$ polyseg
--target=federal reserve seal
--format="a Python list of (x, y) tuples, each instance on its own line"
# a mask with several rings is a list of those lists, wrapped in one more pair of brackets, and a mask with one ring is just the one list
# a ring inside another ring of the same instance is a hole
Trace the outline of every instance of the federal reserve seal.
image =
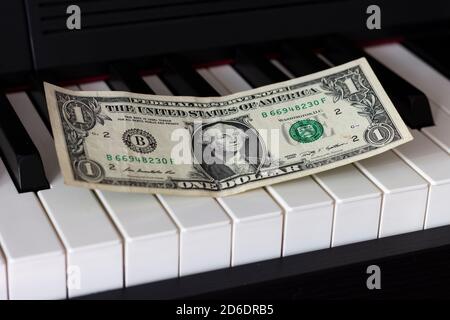
[(372, 145), (377, 146), (381, 146), (386, 144), (392, 141), (394, 137), (394, 129), (389, 124), (381, 123), (376, 123), (367, 128), (364, 133), (364, 138), (366, 142)]
[(127, 147), (133, 151), (143, 154), (149, 153), (155, 150), (157, 146), (156, 139), (149, 133), (143, 130), (139, 129), (127, 129), (123, 134), (122, 139), (124, 143)]
[(314, 141), (318, 139), (322, 136), (324, 131), (323, 127), (320, 122), (309, 119), (301, 120), (296, 122), (291, 126), (289, 130), (289, 134), (292, 139), (301, 143), (309, 143)]

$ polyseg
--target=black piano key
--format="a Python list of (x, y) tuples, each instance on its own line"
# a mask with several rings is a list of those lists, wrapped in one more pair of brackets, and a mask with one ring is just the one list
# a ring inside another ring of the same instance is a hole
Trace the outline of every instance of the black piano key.
[(112, 90), (121, 91), (127, 91), (136, 93), (149, 94), (154, 94), (154, 93), (145, 82), (139, 74), (132, 64), (125, 62), (118, 62), (110, 65), (110, 78), (106, 81), (108, 85)]
[(189, 62), (178, 56), (173, 56), (165, 59), (164, 64), (164, 69), (159, 76), (173, 94), (177, 95), (192, 96), (219, 96), (215, 89), (198, 74)]
[(310, 48), (301, 46), (294, 43), (283, 43), (281, 47), (279, 60), (294, 76), (299, 77), (321, 71), (330, 67), (316, 55)]
[(34, 80), (33, 83), (33, 87), (29, 90), (27, 92), (28, 95), (33, 104), (36, 108), (43, 121), (47, 128), (51, 131), (51, 128), (49, 116), (46, 100), (44, 91), (43, 82), (39, 80)]
[(448, 47), (442, 44), (448, 42), (450, 36), (441, 36), (437, 37), (420, 37), (408, 38), (403, 41), (402, 44), (418, 56), (425, 61), (435, 69), (450, 79), (450, 51)]
[[(367, 57), (363, 51), (357, 47), (349, 40), (345, 38), (341, 37), (335, 37), (331, 38), (324, 40), (320, 49), (320, 53), (329, 61), (333, 64), (336, 65), (342, 64), (347, 62), (353, 60), (363, 57)], [(376, 65), (371, 67), (376, 69)]]
[(240, 48), (236, 50), (235, 64), (233, 65), (237, 72), (254, 88), (278, 82), (284, 81), (289, 79), (286, 75), (272, 64), (268, 59), (261, 55), (256, 50), (246, 47), (248, 48)]
[(0, 148), (2, 158), (6, 165), (19, 192), (23, 192), (36, 191), (49, 188), (49, 184), (47, 180), (41, 159), (38, 151), (19, 119), (5, 95), (0, 95)]
[(367, 55), (361, 50), (356, 47), (350, 42), (341, 38), (336, 38), (325, 41), (321, 53), (328, 61), (335, 65), (342, 64), (365, 56), (384, 88), (402, 118), (409, 127), (416, 129), (434, 125), (428, 99), (422, 92), (390, 70), (374, 59)]

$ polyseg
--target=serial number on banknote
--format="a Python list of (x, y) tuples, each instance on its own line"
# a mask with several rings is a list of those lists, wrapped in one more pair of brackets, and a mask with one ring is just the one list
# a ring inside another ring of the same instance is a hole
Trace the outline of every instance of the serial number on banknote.
[(271, 116), (277, 116), (289, 113), (298, 113), (298, 110), (299, 111), (311, 108), (315, 106), (318, 106), (324, 103), (325, 103), (326, 99), (325, 97), (321, 97), (323, 98), (311, 101), (310, 101), (292, 106), (280, 108), (272, 110), (269, 112), (261, 112), (261, 116), (264, 118)]
[(153, 165), (151, 164), (158, 165), (162, 164), (165, 165), (174, 165), (175, 161), (171, 158), (158, 158), (150, 157), (136, 156), (124, 154), (120, 155), (113, 155), (107, 154), (106, 156), (106, 160), (110, 162), (128, 162), (132, 163), (134, 162)]

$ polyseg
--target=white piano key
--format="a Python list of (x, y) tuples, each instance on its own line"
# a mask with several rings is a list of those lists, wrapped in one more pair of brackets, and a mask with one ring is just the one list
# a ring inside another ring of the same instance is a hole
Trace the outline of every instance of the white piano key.
[(86, 189), (64, 185), (56, 158), (56, 153), (52, 138), (26, 94), (24, 92), (8, 95), (9, 100), (40, 153), (42, 158), (47, 177), (51, 185), (51, 189), (39, 191), (38, 196), (63, 243), (67, 253), (68, 295), (72, 297), (112, 289), (123, 287), (123, 277), (122, 242), (116, 230), (93, 193)]
[(410, 130), (415, 139), (394, 149), (395, 152), (426, 180), (429, 184), (427, 211), (425, 219), (425, 228), (430, 228), (450, 224), (450, 157), (422, 133), (416, 130)]
[(210, 72), (208, 68), (201, 68), (196, 70), (219, 94), (223, 96), (231, 93), (214, 75)]
[[(282, 249), (283, 217), (281, 208), (276, 203), (270, 195), (263, 188), (259, 188), (243, 194), (234, 195), (217, 199), (231, 217), (233, 225), (232, 242), (232, 266), (236, 265), (254, 262), (279, 257)], [(201, 69), (197, 71), (222, 95), (230, 94), (232, 92), (227, 88), (207, 69)]]
[(93, 91), (111, 91), (111, 90), (105, 81), (95, 81), (93, 82), (83, 83), (73, 87), (68, 89), (74, 90)]
[(43, 205), (60, 236), (65, 246), (68, 256), (67, 260), (69, 296), (73, 297), (123, 287), (122, 243), (116, 231), (104, 212), (97, 200), (90, 191), (62, 185), (51, 189), (38, 192)]
[(238, 92), (252, 89), (252, 87), (236, 72), (232, 66), (228, 65), (219, 65), (221, 66), (216, 66), (208, 68), (211, 74), (215, 77), (232, 93), (236, 93)]
[(178, 230), (155, 197), (151, 195), (122, 193), (102, 191), (97, 190), (96, 192), (122, 235), (124, 239), (125, 281), (127, 286), (136, 285), (176, 277), (178, 276)]
[(3, 300), (7, 300), (8, 298), (7, 287), (7, 283), (6, 266), (5, 259), (3, 253), (0, 248), (0, 301)]
[[(371, 181), (377, 185), (384, 192), (380, 216), (380, 220), (378, 236), (383, 237), (422, 229), (426, 210), (427, 191), (427, 183), (422, 179), (401, 160), (390, 151), (381, 155), (355, 163)], [(287, 72), (283, 70), (284, 66), (277, 61), (277, 63), (271, 62), (286, 74)]]
[(443, 150), (450, 154), (450, 115), (445, 112), (442, 108), (438, 106), (432, 101), (430, 101), (430, 106), (432, 113), (435, 125), (433, 126), (425, 127), (420, 130), (431, 139), (435, 143), (440, 146)]
[[(34, 193), (18, 193), (2, 161), (0, 159), (0, 201), (2, 205), (0, 212), (0, 244), (6, 257), (9, 292), (9, 299), (61, 299), (66, 297), (66, 290), (65, 257), (64, 250), (58, 238)], [(4, 267), (0, 275), (0, 296), (2, 291), (1, 287), (4, 282)]]
[(330, 247), (334, 205), (333, 201), (327, 193), (309, 176), (299, 179), (277, 184), (267, 187), (267, 189), (283, 208), (284, 212), (283, 256), (295, 254), (327, 248)]
[(290, 79), (296, 78), (285, 66), (276, 59), (271, 59), (270, 62), (277, 68), (284, 73), (287, 77), (292, 78)]
[(219, 198), (217, 200), (231, 217), (233, 222), (232, 255), (232, 266), (270, 259), (280, 257), (281, 253), (282, 239), (282, 227), (283, 221), (282, 210), (266, 192), (261, 188), (231, 196)]
[(182, 276), (228, 267), (231, 259), (231, 227), (230, 220), (215, 199), (210, 197), (185, 197), (179, 196), (157, 195), (164, 207), (171, 215), (180, 230), (179, 274)]
[(423, 229), (428, 192), (428, 186), (427, 182), (394, 153), (391, 150), (384, 153), (358, 162), (356, 166), (380, 188), (383, 192), (383, 197), (380, 220), (379, 233), (379, 237), (384, 237), (409, 232), (417, 231)]
[(426, 96), (440, 106), (450, 115), (450, 80), (437, 71), (409, 50), (400, 44), (396, 43), (374, 46), (366, 48), (366, 52), (368, 53), (385, 65), (426, 94)]
[(378, 232), (381, 202), (381, 193), (357, 168), (351, 165), (335, 168), (335, 169), (317, 174), (315, 177), (321, 186), (334, 198), (335, 202), (332, 241), (330, 246), (335, 246), (353, 243), (377, 238)]
[(162, 95), (173, 95), (166, 85), (163, 83), (157, 75), (148, 75), (143, 77), (143, 79), (146, 83), (155, 93), (155, 94)]
[[(267, 189), (283, 208), (284, 213), (282, 254), (286, 255), (319, 249), (329, 247), (331, 236), (331, 229), (333, 213), (333, 205), (330, 197), (309, 177), (297, 181), (281, 183)], [(229, 65), (223, 65), (207, 68), (212, 76), (223, 84), (227, 91), (220, 92), (222, 95), (251, 89), (251, 86)], [(302, 197), (298, 197), (299, 194), (314, 195), (307, 199)], [(296, 189), (291, 191), (291, 187)], [(297, 197), (292, 194), (296, 193)]]
[[(157, 199), (153, 195), (120, 193), (95, 190), (98, 196), (124, 239), (124, 261), (125, 285), (129, 286), (176, 277), (178, 276), (178, 230)], [(92, 91), (101, 90), (110, 91), (106, 83), (102, 81), (79, 84), (80, 90)]]
[[(230, 220), (222, 208), (213, 197), (189, 197), (177, 196), (157, 195), (162, 204), (172, 217), (180, 231), (179, 275), (182, 276), (226, 267), (230, 266), (231, 260), (231, 225)], [(152, 81), (147, 81), (147, 83), (156, 94), (163, 94), (172, 95), (167, 87), (163, 90), (160, 88), (165, 84), (156, 76), (152, 76)]]

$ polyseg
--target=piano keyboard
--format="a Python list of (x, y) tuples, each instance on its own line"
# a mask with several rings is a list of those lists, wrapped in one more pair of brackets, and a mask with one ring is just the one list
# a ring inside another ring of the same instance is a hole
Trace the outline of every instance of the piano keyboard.
[[(223, 198), (197, 197), (116, 193), (64, 186), (51, 135), (36, 94), (24, 91), (8, 93), (2, 107), (15, 113), (8, 125), (23, 136), (23, 140), (9, 141), (10, 137), (0, 135), (1, 147), (20, 151), (22, 156), (32, 158), (34, 147), (40, 154), (50, 189), (43, 189), (47, 182), (41, 177), (36, 191), (19, 193), (17, 187), (27, 184), (14, 168), (6, 168), (14, 160), (0, 159), (0, 202), (4, 205), (0, 211), (0, 299), (56, 299), (73, 298), (98, 292), (191, 275), (231, 267), (442, 226), (450, 224), (450, 80), (400, 43), (366, 47), (366, 52), (379, 62), (385, 81), (397, 86), (388, 89), (396, 95), (392, 98), (405, 106), (408, 100), (416, 108), (428, 98), (435, 122), (434, 126), (413, 130), (414, 141), (378, 156), (316, 175), (278, 184)], [(82, 83), (69, 87), (75, 90), (128, 90), (166, 95), (225, 95), (320, 70), (339, 60), (338, 55), (323, 53), (322, 58), (306, 51), (298, 54), (289, 47), (282, 47), (280, 56), (275, 59), (256, 57), (249, 49), (240, 50), (233, 63), (202, 67), (195, 70), (181, 60), (168, 58), (161, 72), (141, 77), (125, 65), (115, 65), (109, 80)]]

